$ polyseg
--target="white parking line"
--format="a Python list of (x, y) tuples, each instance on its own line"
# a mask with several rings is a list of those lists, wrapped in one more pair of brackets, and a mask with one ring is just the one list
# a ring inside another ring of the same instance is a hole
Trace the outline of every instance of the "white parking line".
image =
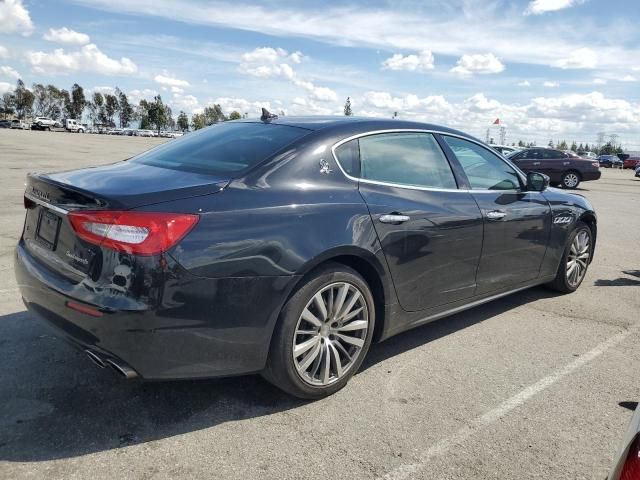
[(640, 328), (640, 324), (634, 326), (613, 336), (601, 343), (591, 350), (579, 356), (572, 362), (550, 375), (527, 387), (495, 408), (480, 416), (475, 418), (451, 436), (443, 439), (424, 451), (416, 463), (402, 465), (385, 475), (386, 480), (399, 480), (412, 478), (420, 471), (425, 468), (432, 459), (446, 453), (451, 449), (461, 444), (477, 432), (489, 426), (536, 395), (596, 358), (610, 348), (617, 345)]

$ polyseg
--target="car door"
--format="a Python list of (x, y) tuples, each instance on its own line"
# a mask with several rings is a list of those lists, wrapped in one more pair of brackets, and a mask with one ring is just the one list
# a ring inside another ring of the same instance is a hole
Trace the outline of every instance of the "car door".
[(524, 191), (520, 177), (516, 170), (504, 160), (480, 144), (457, 137), (442, 135), (442, 139), (450, 149), (449, 154), (455, 156), (466, 176), (471, 188), (471, 193), (482, 212), (484, 223), (482, 254), (476, 279), (477, 285), (476, 294), (484, 294), (516, 288), (538, 277), (549, 239), (551, 227), (551, 212), (549, 204), (542, 193)]
[(563, 172), (570, 168), (571, 164), (571, 160), (568, 155), (560, 151), (552, 149), (541, 149), (542, 157), (542, 163), (543, 167), (540, 172), (549, 176), (552, 183), (560, 182)]
[(342, 166), (350, 164), (355, 151), (359, 156), (359, 190), (368, 207), (390, 271), (400, 305), (405, 311), (420, 311), (471, 297), (475, 290), (475, 277), (482, 246), (483, 219), (480, 210), (469, 191), (459, 190), (449, 162), (432, 134), (418, 131), (394, 131), (394, 132), (366, 134), (336, 147), (334, 151)]
[(540, 160), (539, 149), (528, 149), (511, 156), (510, 160), (525, 172), (534, 171), (539, 171), (535, 169), (540, 167)]

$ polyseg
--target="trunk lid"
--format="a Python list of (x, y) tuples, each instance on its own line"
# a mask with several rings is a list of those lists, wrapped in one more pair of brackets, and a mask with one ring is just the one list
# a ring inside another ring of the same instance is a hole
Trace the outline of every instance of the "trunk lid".
[(100, 247), (84, 241), (77, 236), (67, 216), (68, 211), (80, 209), (87, 210), (128, 210), (147, 205), (220, 192), (230, 180), (203, 174), (178, 171), (139, 163), (120, 162), (115, 164), (50, 174), (28, 174), (25, 195), (26, 219), (22, 238), (28, 251), (51, 269), (75, 282), (79, 282), (88, 276), (94, 278), (99, 277), (103, 258)]

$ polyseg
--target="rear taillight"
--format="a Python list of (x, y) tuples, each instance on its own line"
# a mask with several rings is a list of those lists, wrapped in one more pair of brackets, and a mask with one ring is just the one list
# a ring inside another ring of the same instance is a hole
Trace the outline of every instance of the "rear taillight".
[(156, 255), (168, 250), (177, 243), (195, 226), (199, 219), (198, 215), (170, 213), (119, 211), (80, 211), (69, 213), (68, 217), (77, 235), (87, 242), (116, 250), (139, 255)]
[(630, 447), (626, 460), (618, 480), (635, 480), (640, 479), (640, 435), (635, 438)]

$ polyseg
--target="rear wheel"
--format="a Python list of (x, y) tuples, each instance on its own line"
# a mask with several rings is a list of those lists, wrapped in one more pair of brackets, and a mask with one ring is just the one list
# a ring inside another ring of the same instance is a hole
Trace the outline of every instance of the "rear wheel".
[(578, 222), (573, 232), (569, 235), (567, 244), (557, 272), (556, 277), (552, 282), (546, 285), (552, 289), (564, 293), (570, 293), (575, 291), (581, 284), (586, 274), (591, 259), (592, 251), (592, 232), (590, 228), (582, 222)]
[(360, 366), (370, 346), (375, 324), (375, 309), (373, 299), (368, 285), (356, 271), (340, 264), (330, 264), (313, 273), (284, 306), (277, 324), (266, 369), (262, 374), (266, 379), (288, 393), (304, 399), (318, 399), (332, 394), (344, 387)]
[(563, 174), (561, 179), (561, 183), (563, 187), (569, 189), (573, 189), (577, 188), (580, 182), (580, 176), (578, 172), (574, 171), (568, 171)]

